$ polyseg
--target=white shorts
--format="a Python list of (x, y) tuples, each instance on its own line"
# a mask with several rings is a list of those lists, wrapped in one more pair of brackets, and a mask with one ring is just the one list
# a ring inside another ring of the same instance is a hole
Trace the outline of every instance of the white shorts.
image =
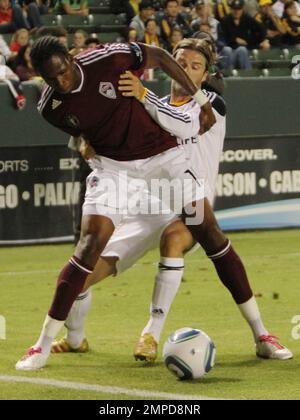
[[(118, 225), (101, 255), (103, 257), (117, 257), (118, 259), (116, 263), (116, 274), (120, 274), (131, 267), (142, 257), (148, 252), (159, 247), (161, 235), (168, 225), (179, 219), (174, 213), (169, 215), (149, 216), (129, 216), (123, 219), (123, 222)], [(192, 253), (198, 249), (200, 246), (197, 242), (192, 249), (187, 253)]]
[[(117, 227), (127, 215), (143, 215), (152, 213), (152, 217), (156, 217), (161, 211), (155, 207), (155, 213), (148, 207), (154, 203), (153, 197), (157, 198), (156, 203), (163, 204), (164, 215), (174, 213), (181, 214), (182, 208), (195, 201), (203, 200), (205, 194), (204, 181), (206, 172), (193, 168), (191, 162), (182, 146), (179, 146), (150, 158), (132, 161), (117, 161), (97, 156), (92, 162), (94, 169), (87, 179), (87, 188), (83, 210), (83, 215), (103, 215), (109, 217)], [(162, 195), (160, 188), (154, 188), (166, 182), (169, 194)], [(173, 194), (168, 187), (171, 182), (173, 186)], [(202, 220), (195, 219), (195, 224), (200, 224)], [(203, 217), (203, 213), (196, 216)]]

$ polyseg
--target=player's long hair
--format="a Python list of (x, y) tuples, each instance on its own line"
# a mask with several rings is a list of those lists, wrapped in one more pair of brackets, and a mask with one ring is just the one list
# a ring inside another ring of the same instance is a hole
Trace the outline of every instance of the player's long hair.
[(52, 56), (57, 55), (63, 56), (67, 58), (69, 54), (67, 48), (62, 44), (58, 38), (51, 36), (43, 36), (35, 41), (32, 47), (30, 55), (33, 67), (36, 71), (40, 72), (44, 65)]
[(179, 49), (186, 49), (198, 52), (199, 53), (205, 57), (206, 61), (206, 70), (208, 71), (210, 67), (214, 64), (214, 60), (212, 51), (209, 43), (204, 39), (202, 39), (186, 38), (179, 42), (176, 46), (173, 51), (173, 55), (176, 59), (176, 55)]

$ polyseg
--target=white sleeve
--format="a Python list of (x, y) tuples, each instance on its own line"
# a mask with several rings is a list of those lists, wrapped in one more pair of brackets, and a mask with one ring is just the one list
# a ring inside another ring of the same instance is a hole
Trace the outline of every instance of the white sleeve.
[(173, 107), (169, 106), (164, 103), (152, 92), (148, 90), (147, 93), (143, 99), (143, 104), (146, 110), (155, 121), (165, 130), (176, 136), (178, 138), (183, 139), (192, 137), (199, 134), (200, 128), (200, 122), (199, 118), (200, 114), (200, 107), (196, 113), (186, 112), (181, 112), (177, 110)]

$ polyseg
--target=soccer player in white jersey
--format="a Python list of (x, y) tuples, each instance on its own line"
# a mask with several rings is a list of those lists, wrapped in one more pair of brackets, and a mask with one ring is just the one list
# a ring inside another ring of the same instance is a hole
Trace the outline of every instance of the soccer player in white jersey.
[[(172, 302), (181, 283), (184, 265), (183, 255), (194, 246), (195, 242), (189, 231), (175, 215), (158, 216), (150, 219), (141, 215), (130, 218), (116, 229), (92, 275), (88, 278), (85, 289), (73, 306), (66, 322), (68, 333), (67, 337), (53, 343), (52, 352), (56, 353), (73, 351), (84, 352), (88, 350), (88, 345), (84, 335), (84, 320), (91, 302), (91, 293), (90, 286), (110, 275), (120, 273), (135, 263), (144, 253), (158, 245), (160, 239), (161, 258), (159, 270), (155, 283), (151, 307), (150, 319), (143, 331), (134, 354), (137, 359), (151, 361), (156, 360), (158, 342)], [(174, 118), (174, 110), (191, 115), (193, 119), (199, 119), (200, 108), (179, 86), (173, 83), (171, 97), (163, 101), (142, 86), (138, 79), (128, 72), (124, 77), (127, 84), (125, 95), (133, 95), (141, 101), (150, 114), (161, 126), (177, 135), (179, 143), (184, 145), (192, 159), (193, 165), (206, 165), (207, 180), (205, 193), (209, 203), (213, 203), (215, 186), (225, 133), (225, 105), (222, 99), (215, 94), (207, 92), (213, 107), (217, 123), (201, 138), (197, 137), (187, 138), (187, 126)], [(266, 358), (287, 359), (292, 357), (292, 353), (267, 332), (262, 321), (258, 307), (247, 280), (227, 282), (222, 275), (222, 267), (217, 266), (219, 277), (232, 294), (241, 312), (251, 327), (255, 339), (257, 355)], [(198, 87), (207, 73), (205, 51), (202, 43), (196, 40), (183, 40), (175, 50), (176, 58)], [(213, 260), (218, 260), (231, 249), (229, 241), (224, 250), (209, 256)], [(213, 229), (219, 229), (214, 219), (211, 223)]]

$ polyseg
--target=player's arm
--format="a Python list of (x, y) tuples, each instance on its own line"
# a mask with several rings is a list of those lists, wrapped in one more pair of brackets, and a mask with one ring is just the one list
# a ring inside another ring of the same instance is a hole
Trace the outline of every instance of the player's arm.
[(119, 89), (122, 93), (123, 96), (132, 97), (132, 96), (139, 100), (144, 106), (146, 110), (155, 121), (164, 129), (177, 137), (182, 139), (192, 137), (198, 134), (200, 130), (199, 107), (198, 108), (198, 114), (196, 118), (191, 116), (191, 113), (181, 112), (167, 105), (160, 100), (158, 96), (151, 91), (145, 88), (139, 79), (130, 72), (128, 70), (125, 74), (121, 75)]
[(198, 89), (197, 87), (184, 70), (168, 52), (160, 48), (143, 44), (143, 47), (146, 53), (146, 59), (145, 68), (155, 68), (159, 67), (167, 74), (184, 88), (188, 95), (193, 96), (196, 101), (201, 106), (203, 113), (201, 113), (206, 115), (206, 128), (209, 129), (216, 121), (211, 105), (208, 99), (201, 89)]

